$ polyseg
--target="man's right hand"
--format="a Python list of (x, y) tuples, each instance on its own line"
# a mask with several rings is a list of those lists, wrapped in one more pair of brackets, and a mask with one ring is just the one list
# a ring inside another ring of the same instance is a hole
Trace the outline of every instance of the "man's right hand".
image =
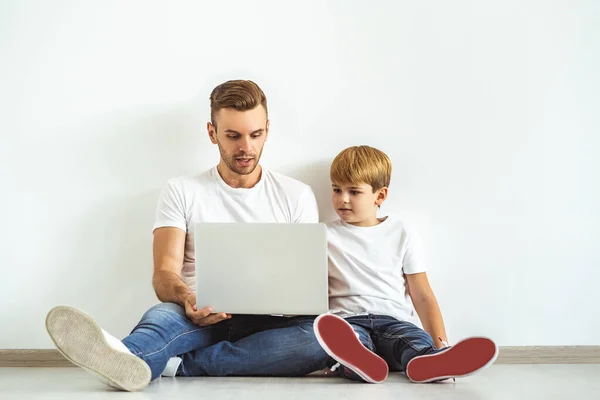
[(211, 313), (212, 309), (210, 307), (206, 307), (198, 310), (196, 304), (196, 296), (193, 292), (187, 295), (184, 301), (185, 309), (187, 317), (195, 324), (201, 326), (205, 326), (215, 324), (224, 320), (231, 318), (231, 314), (221, 313)]
[(201, 326), (211, 325), (230, 318), (232, 316), (224, 313), (214, 314), (209, 306), (199, 310), (196, 306), (196, 296), (182, 279), (181, 274), (185, 247), (186, 231), (175, 227), (161, 227), (154, 231), (153, 251), (154, 263), (153, 286), (159, 300), (163, 302), (170, 302), (182, 305), (185, 309), (187, 317), (195, 324)]

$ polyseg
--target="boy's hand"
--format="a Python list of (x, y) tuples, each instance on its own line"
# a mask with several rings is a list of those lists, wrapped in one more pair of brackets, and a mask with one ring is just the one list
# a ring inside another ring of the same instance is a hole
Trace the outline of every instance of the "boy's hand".
[(185, 304), (186, 315), (195, 325), (203, 326), (212, 325), (227, 319), (231, 318), (231, 314), (221, 313), (211, 313), (212, 309), (209, 307), (205, 307), (199, 310), (197, 309), (196, 302), (196, 298), (195, 294), (191, 293), (186, 297), (184, 304)]

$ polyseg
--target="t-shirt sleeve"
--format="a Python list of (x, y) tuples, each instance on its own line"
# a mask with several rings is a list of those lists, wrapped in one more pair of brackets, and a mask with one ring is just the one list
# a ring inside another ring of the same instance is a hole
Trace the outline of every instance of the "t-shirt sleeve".
[(175, 227), (187, 232), (187, 227), (185, 211), (185, 204), (182, 190), (180, 185), (173, 181), (168, 181), (161, 191), (156, 211), (155, 224), (154, 222), (153, 230), (162, 227)]
[(412, 235), (408, 236), (408, 237), (406, 242), (402, 268), (404, 273), (408, 275), (413, 274), (421, 273), (427, 271), (426, 264), (424, 258), (423, 252), (418, 240)]
[(308, 185), (300, 197), (298, 204), (295, 217), (293, 223), (319, 223), (319, 213), (317, 204), (315, 196), (311, 188)]

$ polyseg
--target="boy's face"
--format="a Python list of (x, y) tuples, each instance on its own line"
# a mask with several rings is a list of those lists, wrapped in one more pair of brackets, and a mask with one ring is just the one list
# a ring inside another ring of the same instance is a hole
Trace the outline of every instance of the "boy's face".
[(377, 209), (383, 202), (387, 195), (387, 187), (383, 187), (373, 193), (373, 188), (368, 184), (364, 183), (359, 185), (350, 184), (332, 183), (332, 197), (333, 205), (340, 219), (348, 223), (359, 226), (369, 226), (377, 224)]

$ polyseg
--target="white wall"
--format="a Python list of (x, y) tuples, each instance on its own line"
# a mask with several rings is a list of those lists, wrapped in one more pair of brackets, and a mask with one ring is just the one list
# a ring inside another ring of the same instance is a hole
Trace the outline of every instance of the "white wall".
[(346, 145), (367, 144), (386, 150), (395, 165), (390, 198), (383, 211), (400, 213), (420, 234), (429, 253), (430, 277), (439, 299), (452, 341), (473, 333), (493, 336), (500, 345), (599, 345), (600, 219), (600, 138), (600, 5), (590, 1), (419, 2), (403, 1), (222, 2), (144, 1), (6, 1), (0, 2), (0, 271), (0, 348), (52, 348), (44, 329), (44, 315), (55, 304), (70, 304), (90, 312), (109, 331), (124, 337), (145, 310), (156, 301), (151, 286), (151, 228), (158, 191), (167, 178), (203, 170), (218, 162), (218, 153), (205, 134), (210, 89), (227, 78), (254, 78), (268, 95), (273, 128), (262, 163), (314, 185), (323, 219), (330, 216), (328, 164)]

